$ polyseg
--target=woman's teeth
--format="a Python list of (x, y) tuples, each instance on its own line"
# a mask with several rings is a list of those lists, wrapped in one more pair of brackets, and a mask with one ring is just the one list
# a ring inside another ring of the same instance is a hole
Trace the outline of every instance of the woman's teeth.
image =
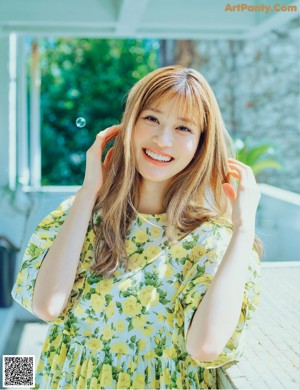
[(150, 157), (155, 160), (159, 161), (168, 162), (172, 160), (173, 159), (165, 156), (164, 156), (156, 154), (150, 151), (145, 149), (145, 153)]

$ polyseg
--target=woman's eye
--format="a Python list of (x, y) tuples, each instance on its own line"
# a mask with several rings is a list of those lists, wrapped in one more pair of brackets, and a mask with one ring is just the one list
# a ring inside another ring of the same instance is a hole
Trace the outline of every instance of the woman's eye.
[(158, 120), (154, 117), (150, 115), (146, 116), (144, 119), (150, 120), (152, 122), (158, 122)]
[(185, 132), (190, 132), (192, 131), (188, 128), (184, 126), (179, 126), (179, 129), (184, 131)]

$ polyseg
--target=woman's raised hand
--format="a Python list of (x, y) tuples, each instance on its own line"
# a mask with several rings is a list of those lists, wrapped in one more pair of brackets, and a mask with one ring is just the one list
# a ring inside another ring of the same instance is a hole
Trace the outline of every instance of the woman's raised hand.
[(102, 165), (102, 153), (109, 141), (116, 137), (119, 132), (121, 128), (121, 125), (114, 125), (98, 133), (95, 141), (90, 148), (86, 151), (86, 168), (85, 175), (83, 183), (82, 188), (88, 190), (92, 195), (96, 195), (101, 188), (104, 180), (105, 172), (109, 164), (110, 160), (112, 156), (113, 148), (110, 149), (106, 156), (105, 160)]
[(232, 205), (232, 218), (233, 228), (242, 229), (248, 231), (254, 232), (255, 228), (255, 218), (257, 209), (261, 194), (252, 169), (247, 165), (237, 160), (229, 158), (228, 160), (230, 171), (229, 169), (229, 174), (238, 179), (237, 192), (230, 183), (223, 183), (223, 188), (226, 195), (229, 199)]

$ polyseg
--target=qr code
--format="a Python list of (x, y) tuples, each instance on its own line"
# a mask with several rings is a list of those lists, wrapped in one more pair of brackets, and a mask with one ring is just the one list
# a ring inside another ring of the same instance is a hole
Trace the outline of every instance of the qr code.
[(2, 386), (5, 388), (30, 388), (35, 386), (34, 372), (35, 362), (35, 355), (3, 355), (3, 382)]

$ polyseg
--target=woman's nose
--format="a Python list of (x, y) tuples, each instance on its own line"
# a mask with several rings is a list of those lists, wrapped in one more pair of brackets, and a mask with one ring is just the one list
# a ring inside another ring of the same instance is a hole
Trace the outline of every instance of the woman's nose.
[(160, 147), (162, 148), (165, 147), (171, 147), (173, 143), (173, 136), (172, 131), (170, 128), (164, 127), (166, 128), (160, 128), (157, 132), (153, 137), (153, 141)]

